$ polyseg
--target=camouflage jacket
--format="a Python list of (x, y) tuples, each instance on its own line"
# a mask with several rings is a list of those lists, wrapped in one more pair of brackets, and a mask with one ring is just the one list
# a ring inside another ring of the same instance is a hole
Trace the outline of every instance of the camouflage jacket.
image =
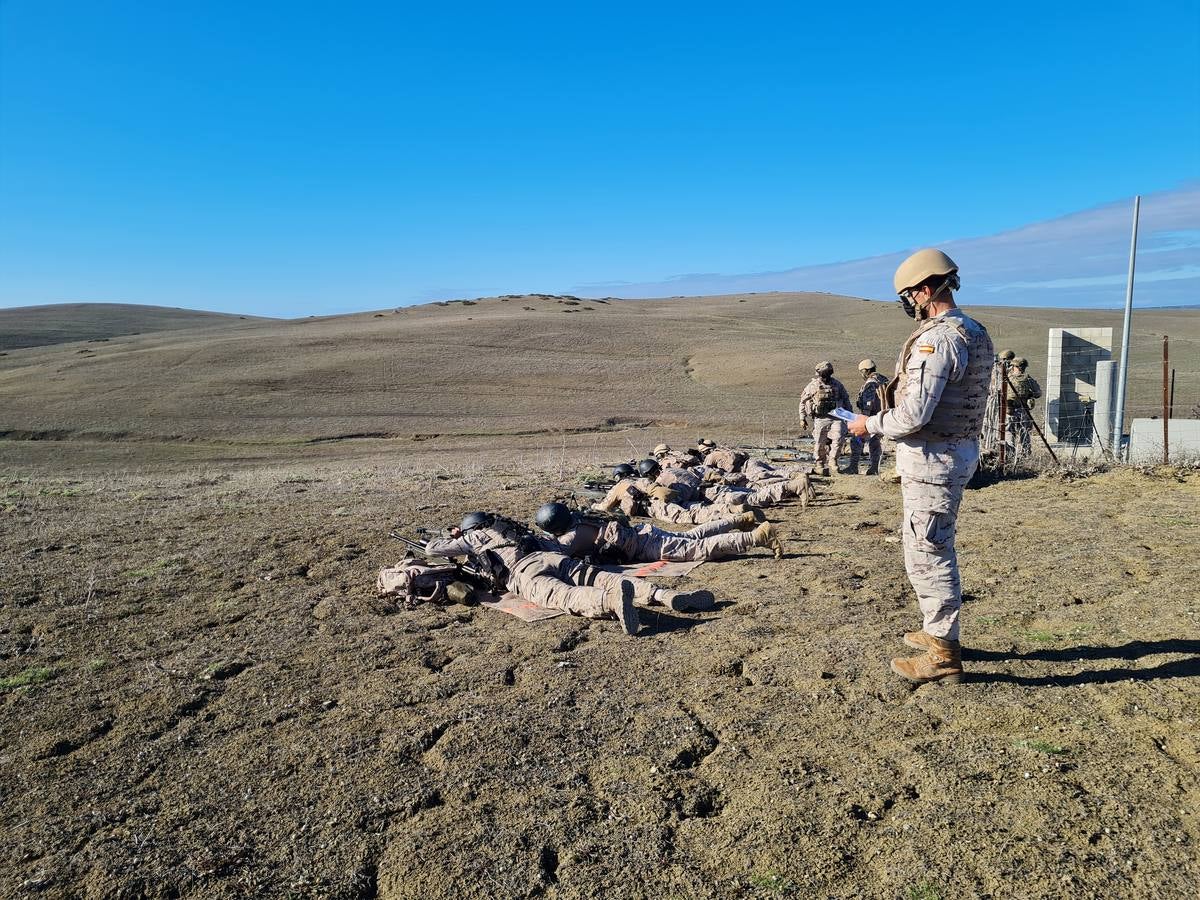
[[(840, 381), (832, 377), (826, 383), (819, 377), (814, 377), (803, 390), (799, 404), (799, 414), (802, 419), (810, 421), (822, 417), (828, 417), (834, 408), (851, 409), (851, 404), (848, 392)], [(827, 411), (820, 411), (824, 405), (829, 407)]]
[(978, 441), (986, 406), (994, 352), (987, 329), (955, 307), (939, 316), (922, 322), (906, 342), (897, 362), (894, 406), (867, 419), (868, 432), (895, 438), (897, 470), (902, 477), (938, 484), (965, 483), (978, 465)]
[(1010, 383), (1008, 403), (1010, 407), (1019, 407), (1023, 399), (1027, 407), (1032, 410), (1036, 400), (1043, 395), (1039, 384), (1034, 378), (1026, 373), (1011, 374), (1007, 375)]
[(887, 384), (887, 379), (881, 374), (877, 372), (865, 379), (856, 399), (857, 408), (863, 414), (869, 416), (877, 414), (883, 409), (884, 401), (882, 394)]

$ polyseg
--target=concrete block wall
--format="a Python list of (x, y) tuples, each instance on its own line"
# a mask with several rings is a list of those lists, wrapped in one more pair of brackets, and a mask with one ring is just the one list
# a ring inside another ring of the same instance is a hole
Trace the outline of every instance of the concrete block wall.
[(1050, 328), (1043, 406), (1047, 436), (1052, 441), (1091, 444), (1093, 440), (1092, 407), (1097, 399), (1096, 368), (1098, 363), (1112, 359), (1112, 327), (1090, 327), (1068, 328)]

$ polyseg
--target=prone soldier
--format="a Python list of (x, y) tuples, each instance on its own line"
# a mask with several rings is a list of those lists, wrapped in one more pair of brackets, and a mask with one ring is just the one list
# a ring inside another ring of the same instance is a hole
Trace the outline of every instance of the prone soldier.
[(782, 545), (772, 525), (765, 522), (759, 523), (753, 514), (744, 514), (703, 524), (683, 533), (668, 531), (648, 524), (632, 526), (613, 519), (603, 520), (575, 514), (565, 504), (554, 502), (543, 505), (537, 512), (536, 521), (539, 527), (555, 537), (563, 552), (572, 557), (611, 556), (620, 562), (701, 561), (728, 558), (758, 547), (771, 548), (777, 559), (782, 557)]
[(555, 543), (536, 537), (519, 524), (490, 513), (474, 512), (466, 516), (458, 527), (451, 529), (449, 537), (431, 541), (425, 547), (429, 556), (468, 557), (475, 568), (490, 575), (497, 588), (507, 588), (527, 600), (548, 608), (560, 609), (571, 614), (591, 618), (616, 617), (626, 634), (635, 635), (639, 626), (637, 603), (662, 605), (676, 611), (712, 606), (709, 592), (680, 592), (661, 588), (646, 580), (609, 572), (565, 555)]

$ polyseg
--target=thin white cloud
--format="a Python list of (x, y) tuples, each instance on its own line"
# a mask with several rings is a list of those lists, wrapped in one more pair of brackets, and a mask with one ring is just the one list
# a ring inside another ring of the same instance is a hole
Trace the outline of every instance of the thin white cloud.
[[(1115, 285), (1125, 287), (1127, 283), (1127, 274), (1076, 278), (1063, 278), (1044, 281), (1024, 281), (985, 288), (989, 292), (996, 292), (1008, 290), (1038, 289), (1052, 289), (1111, 286)], [(1185, 280), (1200, 278), (1200, 266), (1185, 266), (1174, 269), (1135, 273), (1135, 281), (1142, 283), (1154, 283), (1166, 281)]]
[[(1131, 198), (993, 235), (937, 243), (959, 263), (963, 279), (963, 299), (968, 303), (1110, 307), (1124, 303), (1132, 206)], [(738, 274), (692, 273), (648, 283), (610, 282), (580, 286), (576, 292), (594, 295), (614, 294), (627, 297), (640, 297), (772, 291), (821, 291), (858, 296), (890, 299), (891, 276), (897, 264), (916, 246), (881, 256), (772, 272)], [(1142, 197), (1138, 255), (1152, 258), (1152, 265), (1143, 265), (1136, 273), (1135, 300), (1139, 306), (1200, 304), (1200, 182)]]

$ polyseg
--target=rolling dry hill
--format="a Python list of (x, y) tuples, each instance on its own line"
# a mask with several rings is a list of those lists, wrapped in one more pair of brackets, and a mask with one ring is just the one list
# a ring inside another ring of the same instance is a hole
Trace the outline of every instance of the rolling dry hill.
[(144, 334), (171, 330), (227, 326), (245, 321), (269, 321), (258, 317), (144, 305), (107, 303), (66, 303), (58, 304), (0, 309), (0, 351), (83, 341), (102, 342), (117, 336)]
[[(872, 356), (888, 371), (910, 324), (893, 305), (814, 293), (774, 293), (648, 301), (582, 300), (541, 296), (494, 298), (294, 321), (236, 320), (229, 324), (113, 338), (105, 343), (56, 345), (11, 351), (0, 359), (0, 430), (10, 435), (171, 438), (290, 442), (364, 435), (410, 439), (437, 436), (493, 436), (601, 430), (623, 423), (709, 428), (730, 436), (766, 430), (779, 435), (794, 427), (795, 400), (817, 361), (828, 357), (851, 385), (859, 358)], [(1177, 409), (1200, 402), (1200, 312), (1160, 309), (1135, 314), (1130, 393), (1131, 414), (1151, 415), (1160, 407), (1160, 335), (1170, 333), (1177, 376)], [(1043, 378), (1048, 326), (1112, 325), (1119, 333), (1120, 313), (986, 307), (976, 310), (998, 346), (1010, 346), (1030, 358), (1034, 374)], [(105, 323), (97, 310), (88, 310), (94, 327), (116, 335), (128, 313)], [(210, 325), (215, 317), (198, 313), (200, 324)]]

